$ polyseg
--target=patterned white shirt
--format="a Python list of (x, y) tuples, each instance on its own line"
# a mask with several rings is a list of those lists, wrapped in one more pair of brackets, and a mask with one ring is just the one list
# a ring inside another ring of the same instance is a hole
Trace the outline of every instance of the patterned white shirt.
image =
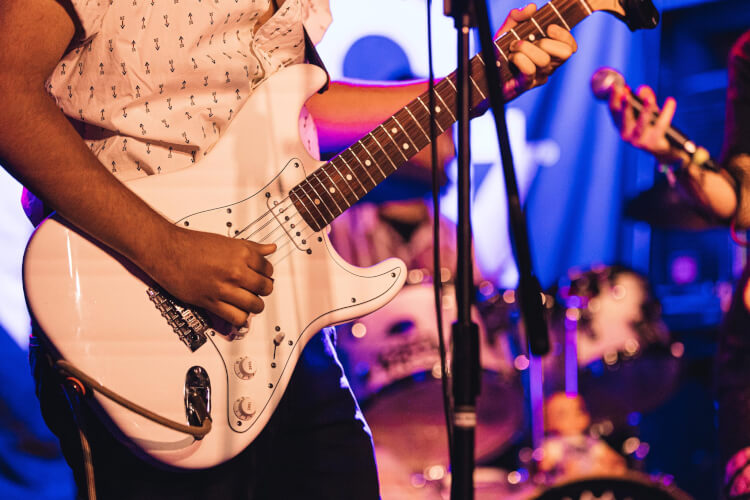
[[(331, 19), (327, 0), (286, 0), (266, 23), (259, 27), (257, 21), (271, 6), (271, 0), (71, 0), (84, 30), (84, 41), (64, 56), (47, 82), (47, 89), (64, 113), (82, 124), (79, 128), (83, 138), (103, 164), (122, 180), (179, 169), (198, 161), (218, 140), (222, 132), (257, 86), (280, 68), (304, 61), (303, 21), (314, 42), (321, 38)], [(314, 130), (304, 130), (305, 141), (316, 153), (317, 139)], [(299, 123), (313, 124), (303, 116)]]

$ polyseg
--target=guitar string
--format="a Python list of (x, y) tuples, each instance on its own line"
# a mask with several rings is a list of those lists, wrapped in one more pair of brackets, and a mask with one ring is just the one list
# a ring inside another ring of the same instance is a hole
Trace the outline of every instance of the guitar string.
[[(233, 237), (242, 237), (243, 233), (249, 230), (268, 217), (274, 215), (273, 210), (278, 208), (279, 214), (284, 213), (295, 205), (292, 203), (284, 208), (283, 204), (291, 199), (289, 195), (282, 199), (278, 205), (268, 210), (236, 233)], [(544, 7), (537, 12), (538, 16), (534, 16), (535, 21), (539, 22), (547, 27), (555, 21), (560, 20), (560, 16), (550, 10), (544, 9)], [(270, 237), (281, 228), (282, 233), (274, 239), (271, 243), (276, 243), (286, 235), (291, 241), (291, 237), (280, 224), (257, 242), (267, 242)], [(259, 227), (254, 229), (252, 233), (242, 238), (248, 240), (273, 223), (278, 221), (276, 217), (272, 217)], [(496, 48), (501, 49), (500, 45), (506, 37), (512, 38), (511, 32), (506, 32), (501, 37), (496, 40), (494, 44)], [(531, 26), (530, 21), (527, 21), (513, 28), (516, 33), (526, 27)], [(319, 168), (308, 177), (312, 177), (316, 180), (324, 187), (324, 183), (319, 178)], [(289, 241), (281, 245), (277, 246), (277, 252), (288, 245)], [(360, 169), (355, 166), (355, 169), (350, 168), (353, 172)], [(329, 195), (332, 201), (337, 202), (333, 196)], [(302, 220), (309, 229), (310, 227), (302, 217)], [(559, 7), (565, 9), (568, 5)], [(284, 256), (279, 261), (286, 257), (289, 253)], [(301, 215), (298, 210), (296, 215)], [(325, 168), (327, 164), (322, 167), (320, 168)], [(314, 230), (310, 235), (315, 233)]]

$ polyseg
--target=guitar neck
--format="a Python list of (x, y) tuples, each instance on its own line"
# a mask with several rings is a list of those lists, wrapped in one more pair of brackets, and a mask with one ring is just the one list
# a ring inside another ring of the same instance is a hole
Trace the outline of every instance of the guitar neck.
[[(354, 144), (307, 177), (290, 191), (290, 198), (308, 225), (318, 232), (364, 196), (418, 152), (430, 144), (430, 126), (429, 97), (426, 91)], [(549, 2), (535, 13), (530, 19), (505, 33), (494, 42), (499, 57), (498, 61), (502, 81), (508, 81), (513, 77), (509, 63), (510, 45), (515, 39), (533, 41), (545, 37), (546, 29), (554, 23), (569, 30), (593, 12), (586, 0), (555, 0)], [(435, 85), (435, 113), (437, 130), (442, 133), (457, 120), (456, 104), (457, 100), (456, 74), (455, 71)], [(488, 90), (485, 75), (485, 65), (480, 53), (470, 60), (471, 103), (474, 108), (487, 98)]]

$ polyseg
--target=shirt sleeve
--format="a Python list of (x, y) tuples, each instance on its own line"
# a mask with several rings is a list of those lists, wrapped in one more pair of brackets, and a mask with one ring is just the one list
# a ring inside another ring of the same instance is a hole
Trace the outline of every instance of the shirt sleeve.
[(98, 33), (102, 25), (103, 18), (111, 3), (109, 0), (67, 0), (74, 11), (69, 14), (75, 15), (82, 31), (80, 35), (81, 40), (86, 40)]
[(304, 25), (310, 37), (314, 44), (319, 43), (332, 20), (329, 2), (328, 0), (301, 0), (303, 19)]

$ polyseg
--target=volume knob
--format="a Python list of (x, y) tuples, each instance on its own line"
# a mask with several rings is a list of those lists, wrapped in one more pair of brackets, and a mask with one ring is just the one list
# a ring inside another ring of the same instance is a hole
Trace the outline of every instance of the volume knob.
[(243, 356), (236, 360), (234, 364), (234, 369), (235, 373), (240, 379), (247, 380), (256, 374), (256, 369), (255, 364), (248, 356)]
[(247, 397), (241, 397), (235, 401), (233, 406), (234, 414), (241, 420), (247, 420), (251, 418), (255, 415), (256, 411), (254, 405), (251, 400)]

